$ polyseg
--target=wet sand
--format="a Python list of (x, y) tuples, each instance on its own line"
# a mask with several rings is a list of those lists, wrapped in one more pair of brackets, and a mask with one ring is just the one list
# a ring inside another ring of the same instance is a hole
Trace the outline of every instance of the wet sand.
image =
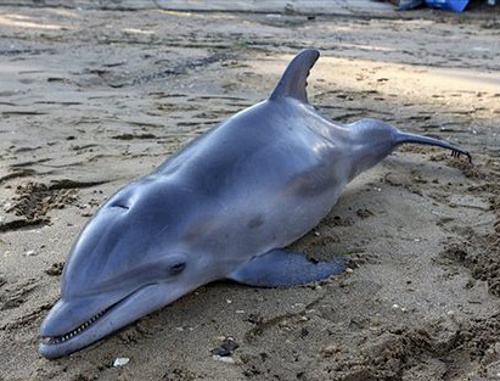
[[(264, 14), (162, 12), (154, 9), (126, 12), (79, 9), (12, 7), (0, 6), (0, 380), (132, 380), (136, 379), (173, 380), (474, 380), (497, 379), (500, 369), (500, 157), (500, 21), (498, 13), (449, 16), (427, 10), (408, 20), (287, 16), (269, 17)], [(208, 285), (88, 348), (63, 359), (48, 361), (37, 353), (39, 325), (59, 296), (60, 276), (66, 254), (78, 232), (103, 200), (129, 181), (152, 170), (183, 145), (227, 117), (267, 96), (287, 61), (302, 47), (318, 47), (323, 55), (311, 74), (308, 87), (311, 101), (322, 113), (343, 123), (368, 116), (381, 118), (405, 130), (440, 137), (470, 149), (474, 165), (431, 147), (405, 147), (352, 183), (324, 221), (292, 247), (325, 261), (338, 253), (349, 255), (355, 263), (354, 271), (318, 284), (279, 290), (250, 288), (226, 282)], [(211, 351), (230, 335), (240, 346), (232, 352), (233, 364), (213, 360)], [(118, 356), (131, 359), (123, 368), (111, 366)]]

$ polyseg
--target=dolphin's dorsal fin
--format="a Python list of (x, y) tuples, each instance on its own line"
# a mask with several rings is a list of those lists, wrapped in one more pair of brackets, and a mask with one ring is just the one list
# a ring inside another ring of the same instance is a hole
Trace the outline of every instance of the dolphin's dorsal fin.
[(287, 66), (278, 83), (269, 98), (271, 101), (283, 97), (291, 97), (308, 104), (306, 88), (307, 84), (307, 80), (310, 70), (314, 65), (320, 55), (319, 51), (312, 49), (306, 49), (297, 54)]

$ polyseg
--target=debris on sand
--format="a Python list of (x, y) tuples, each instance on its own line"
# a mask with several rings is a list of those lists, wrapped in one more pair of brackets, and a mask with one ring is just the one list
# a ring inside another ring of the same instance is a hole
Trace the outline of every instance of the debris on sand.
[(127, 365), (129, 363), (130, 359), (125, 357), (121, 358), (119, 357), (115, 359), (113, 363), (113, 367), (121, 367)]
[(211, 350), (211, 353), (215, 356), (223, 357), (227, 357), (231, 356), (233, 351), (239, 347), (234, 338), (230, 336), (226, 337), (225, 337), (221, 345)]
[(25, 252), (24, 255), (28, 257), (36, 256), (38, 253), (34, 250), (29, 250)]
[(57, 263), (53, 263), (51, 267), (46, 270), (45, 269), (45, 273), (51, 276), (58, 276), (62, 275), (63, 268), (64, 266), (64, 262), (55, 262)]
[(235, 364), (236, 362), (232, 357), (226, 356), (212, 355), (213, 359), (219, 361), (229, 364)]

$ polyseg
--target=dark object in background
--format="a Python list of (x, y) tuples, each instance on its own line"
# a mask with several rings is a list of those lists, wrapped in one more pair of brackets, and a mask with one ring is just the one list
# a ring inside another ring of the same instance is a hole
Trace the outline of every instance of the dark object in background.
[(400, 0), (398, 6), (397, 10), (409, 10), (417, 8), (422, 6), (425, 4), (424, 0)]

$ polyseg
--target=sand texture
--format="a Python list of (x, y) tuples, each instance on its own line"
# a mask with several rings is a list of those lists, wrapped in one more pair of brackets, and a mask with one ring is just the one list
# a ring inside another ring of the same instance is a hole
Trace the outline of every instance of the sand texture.
[[(388, 380), (495, 380), (500, 376), (500, 46), (500, 17), (498, 12), (453, 16), (427, 10), (406, 19), (280, 16), (262, 14), (165, 12), (154, 9), (119, 11), (78, 8), (0, 6), (0, 380), (318, 380), (353, 381)], [(403, 130), (445, 138), (472, 151), (474, 165), (431, 147), (405, 147), (351, 183), (326, 219), (293, 247), (325, 261), (339, 253), (353, 259), (353, 272), (313, 285), (283, 289), (257, 289), (224, 282), (207, 285), (84, 350), (53, 362), (42, 358), (37, 351), (40, 322), (59, 297), (60, 277), (66, 256), (75, 237), (101, 203), (124, 184), (152, 170), (183, 145), (232, 114), (267, 97), (287, 61), (302, 47), (318, 47), (323, 55), (311, 74), (308, 88), (310, 101), (324, 114), (343, 123), (368, 116), (381, 118)], [(214, 359), (211, 350), (225, 344), (230, 345), (230, 362)], [(128, 364), (113, 367), (115, 358), (129, 358)]]

